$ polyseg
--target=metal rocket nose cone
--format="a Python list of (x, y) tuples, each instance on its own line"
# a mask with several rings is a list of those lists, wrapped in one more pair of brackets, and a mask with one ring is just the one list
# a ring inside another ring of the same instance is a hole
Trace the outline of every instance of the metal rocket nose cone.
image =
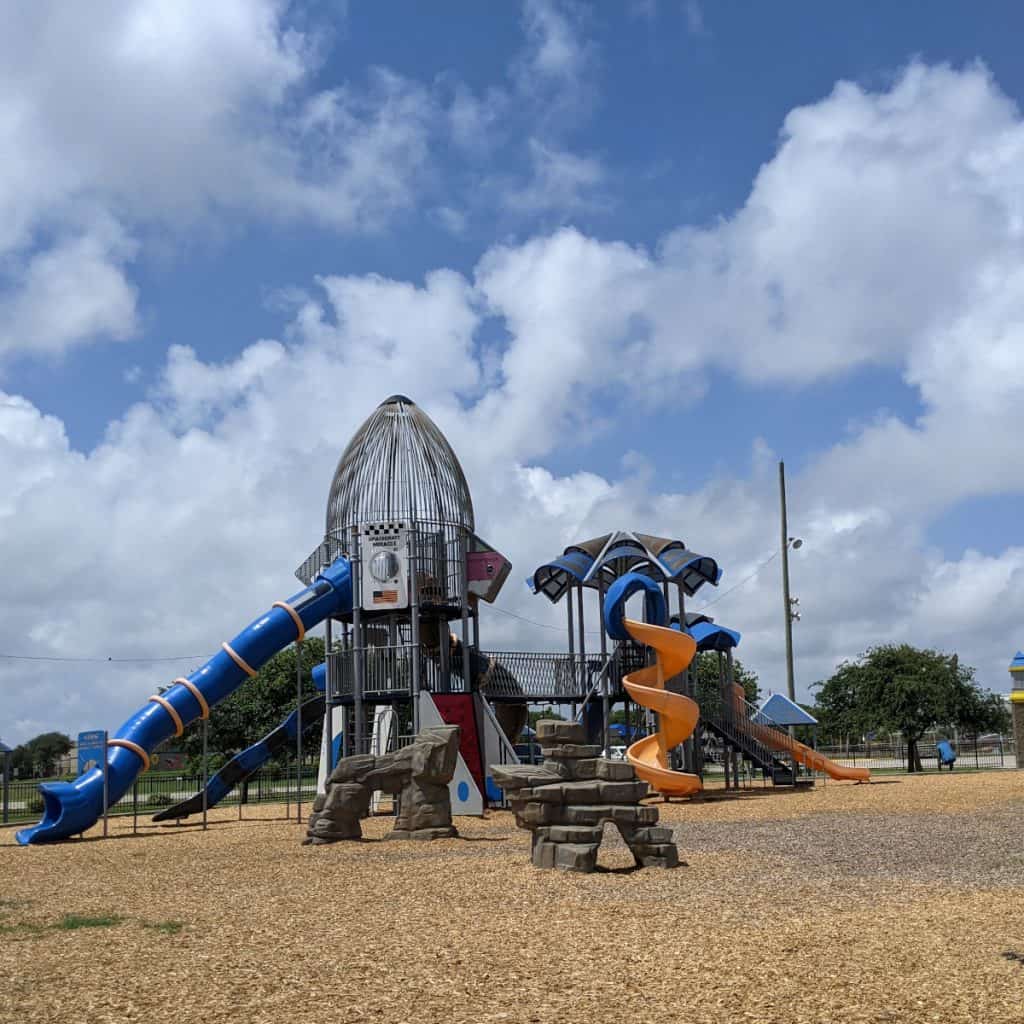
[(362, 524), (402, 521), (471, 530), (475, 528), (472, 501), (464, 473), (450, 444), (430, 417), (407, 396), (395, 393), (380, 403), (355, 434), (339, 460), (329, 492), (325, 536), (339, 538), (347, 536), (347, 531)]

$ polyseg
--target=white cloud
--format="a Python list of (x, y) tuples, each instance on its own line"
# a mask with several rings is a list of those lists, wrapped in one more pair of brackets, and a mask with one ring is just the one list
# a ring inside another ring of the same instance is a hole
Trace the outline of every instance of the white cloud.
[(533, 174), (524, 185), (509, 192), (505, 198), (506, 205), (516, 211), (535, 213), (552, 211), (564, 218), (597, 203), (595, 192), (605, 179), (605, 172), (599, 160), (592, 156), (583, 156), (547, 145), (538, 139), (530, 138), (529, 151)]
[(699, 0), (686, 0), (684, 7), (684, 11), (688, 30), (691, 35), (702, 36), (707, 34), (703, 12)]
[(559, 3), (554, 0), (525, 0), (523, 7), (523, 18), (528, 40), (527, 50), (522, 57), (518, 75), (523, 91), (527, 92), (537, 87), (537, 79), (557, 83), (564, 88), (574, 91), (587, 69), (591, 56), (591, 49), (581, 38), (576, 25), (580, 12), (567, 3)]
[[(428, 160), (428, 138), (438, 117), (430, 91), (381, 68), (372, 72), (365, 88), (352, 84), (315, 92), (313, 77), (321, 62), (323, 39), (290, 23), (288, 6), (278, 0), (224, 0), (215, 4), (146, 1), (130, 5), (103, 3), (81, 8), (43, 1), (8, 16), (0, 42), (0, 246), (5, 265), (0, 281), (8, 322), (0, 349), (54, 352), (100, 337), (123, 339), (136, 331), (135, 296), (126, 276), (136, 241), (150, 233), (205, 229), (209, 218), (240, 216), (317, 223), (342, 231), (374, 230), (412, 203), (416, 183)], [(109, 237), (121, 240), (112, 252)], [(64, 238), (68, 224), (79, 228)]]
[[(563, 614), (514, 582), (570, 541), (625, 525), (677, 535), (722, 561), (724, 590), (753, 572), (776, 549), (775, 455), (754, 438), (749, 465), (679, 491), (652, 477), (641, 458), (604, 477), (586, 466), (561, 475), (541, 463), (602, 428), (629, 432), (628, 399), (668, 404), (714, 366), (768, 386), (806, 386), (871, 362), (890, 366), (918, 391), (925, 412), (919, 422), (872, 421), (790, 478), (791, 526), (806, 542), (792, 560), (793, 587), (805, 616), (795, 632), (800, 688), (872, 643), (894, 639), (955, 649), (1000, 688), (1024, 578), (1021, 550), (943, 557), (924, 542), (929, 519), (959, 500), (1013, 486), (1023, 377), (1019, 326), (1024, 283), (1018, 271), (1021, 195), (1012, 160), (1022, 130), (1020, 117), (983, 71), (914, 66), (881, 93), (840, 85), (828, 98), (790, 114), (778, 153), (762, 167), (742, 210), (708, 229), (673, 234), (656, 253), (566, 230), (486, 252), (471, 280), (441, 269), (416, 284), (377, 277), (322, 277), (280, 340), (261, 340), (219, 366), (174, 347), (156, 393), (110, 426), (104, 443), (87, 454), (70, 448), (62, 424), (18, 397), (0, 398), (0, 549), (7, 585), (0, 600), (0, 652), (137, 656), (208, 651), (290, 586), (290, 571), (320, 537), (326, 488), (340, 448), (376, 402), (396, 390), (410, 393), (446, 431), (463, 461), (474, 492), (480, 532), (512, 557), (516, 568), (502, 605), (557, 628), (537, 631), (494, 613), (484, 619), (484, 643), (491, 647), (558, 645)], [(36, 728), (115, 724), (167, 675), (159, 666), (130, 673), (0, 663), (0, 712), (17, 740)], [(745, 633), (741, 653), (776, 689), (783, 684), (778, 559), (713, 605), (715, 615)]]
[(101, 336), (124, 341), (137, 333), (136, 289), (124, 278), (122, 252), (128, 247), (121, 245), (110, 248), (96, 235), (87, 234), (59, 242), (29, 258), (10, 288), (0, 293), (0, 354), (21, 349), (30, 350), (37, 354), (61, 352)]

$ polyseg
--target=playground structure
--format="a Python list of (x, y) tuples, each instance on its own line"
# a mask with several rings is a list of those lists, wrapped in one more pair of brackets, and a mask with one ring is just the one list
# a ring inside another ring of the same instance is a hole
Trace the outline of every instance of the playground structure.
[[(156, 748), (211, 712), (274, 655), (323, 621), (326, 631), (326, 662), (313, 670), (313, 682), (324, 696), (302, 703), (280, 726), (227, 763), (198, 794), (158, 813), (155, 820), (176, 820), (212, 807), (271, 757), (287, 748), (324, 715), (319, 787), (322, 794), (340, 758), (381, 755), (410, 743), (427, 728), (458, 726), (459, 747), (448, 789), (453, 814), (477, 814), (505, 797), (493, 774), (518, 760), (513, 747), (532, 703), (568, 707), (590, 744), (608, 756), (611, 746), (611, 711), (618, 702), (624, 707), (627, 736), (645, 723), (648, 735), (632, 745), (627, 758), (640, 778), (668, 797), (699, 792), (708, 759), (719, 756), (728, 788), (739, 785), (739, 759), (776, 784), (795, 784), (802, 772), (822, 771), (834, 778), (864, 780), (868, 770), (842, 768), (797, 741), (760, 709), (748, 703), (733, 677), (732, 653), (741, 635), (685, 608), (685, 602), (706, 584), (717, 585), (722, 574), (715, 559), (690, 551), (682, 541), (622, 529), (566, 548), (561, 556), (538, 567), (527, 583), (554, 603), (567, 602), (568, 653), (488, 652), (480, 647), (480, 605), (495, 601), (511, 571), (508, 560), (476, 534), (471, 492), (456, 455), (434, 422), (407, 397), (395, 394), (380, 404), (356, 432), (338, 462), (329, 491), (324, 538), (295, 572), (306, 587), (253, 622), (196, 672), (156, 694), (109, 739), (105, 771), (96, 767), (71, 783), (43, 783), (43, 821), (16, 834), (21, 845), (66, 839), (87, 829), (130, 788)], [(701, 651), (717, 655), (719, 686), (698, 695), (691, 661)], [(587, 651), (587, 605), (596, 601), (598, 650)], [(626, 602), (642, 591), (645, 622), (625, 619)]]

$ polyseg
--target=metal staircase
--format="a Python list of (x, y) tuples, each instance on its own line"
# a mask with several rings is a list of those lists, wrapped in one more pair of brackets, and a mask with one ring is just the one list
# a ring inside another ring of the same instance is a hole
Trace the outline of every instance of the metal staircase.
[(756, 721), (761, 712), (755, 706), (746, 701), (739, 702), (727, 701), (717, 695), (712, 699), (707, 699), (701, 703), (701, 726), (740, 753), (743, 758), (758, 768), (777, 785), (792, 785), (794, 781), (793, 768), (757, 736), (752, 726), (756, 723), (760, 731), (766, 728), (777, 728), (764, 721)]

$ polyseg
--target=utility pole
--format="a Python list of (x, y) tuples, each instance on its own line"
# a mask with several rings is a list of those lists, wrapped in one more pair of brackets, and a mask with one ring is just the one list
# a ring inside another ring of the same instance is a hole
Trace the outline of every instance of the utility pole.
[(781, 524), (782, 577), (785, 631), (787, 686), (787, 696), (791, 701), (795, 701), (795, 689), (792, 633), (793, 609), (790, 596), (790, 589), (788, 555), (790, 540), (788, 533), (785, 476), (784, 461), (779, 461), (779, 477)]

